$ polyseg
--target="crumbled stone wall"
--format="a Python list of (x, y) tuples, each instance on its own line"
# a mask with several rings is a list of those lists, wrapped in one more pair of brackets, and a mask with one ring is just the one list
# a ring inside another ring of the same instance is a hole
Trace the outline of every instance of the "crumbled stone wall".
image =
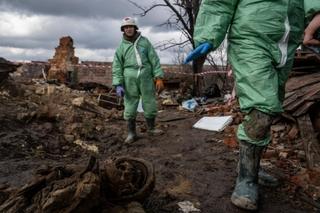
[(63, 83), (67, 81), (68, 76), (68, 72), (73, 72), (74, 70), (74, 65), (77, 65), (79, 62), (79, 58), (75, 56), (75, 53), (73, 45), (73, 39), (69, 36), (64, 37), (60, 38), (59, 45), (56, 49), (53, 59), (49, 59), (50, 66), (51, 66), (48, 72), (48, 79), (56, 79)]

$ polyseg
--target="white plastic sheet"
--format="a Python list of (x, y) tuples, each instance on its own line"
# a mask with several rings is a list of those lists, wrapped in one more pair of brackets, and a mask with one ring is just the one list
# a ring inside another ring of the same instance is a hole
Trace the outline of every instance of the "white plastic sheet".
[(198, 122), (193, 125), (194, 128), (202, 129), (212, 131), (216, 131), (220, 132), (221, 131), (228, 125), (233, 121), (232, 116), (221, 116), (217, 117), (205, 117), (201, 118)]

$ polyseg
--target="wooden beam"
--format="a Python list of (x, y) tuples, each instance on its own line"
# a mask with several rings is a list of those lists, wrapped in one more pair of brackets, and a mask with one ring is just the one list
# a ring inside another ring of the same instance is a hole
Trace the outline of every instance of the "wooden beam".
[(306, 155), (307, 165), (308, 169), (313, 169), (320, 166), (320, 145), (315, 133), (309, 114), (305, 114), (297, 118), (298, 121), (301, 137), (303, 141), (305, 151)]

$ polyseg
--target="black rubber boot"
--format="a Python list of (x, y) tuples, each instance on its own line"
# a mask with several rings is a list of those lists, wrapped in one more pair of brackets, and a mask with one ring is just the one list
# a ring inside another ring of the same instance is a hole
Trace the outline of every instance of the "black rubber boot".
[(231, 202), (238, 207), (249, 210), (257, 210), (258, 206), (258, 176), (260, 159), (264, 146), (257, 146), (244, 141), (239, 141), (240, 150), (239, 171), (237, 179), (235, 188), (231, 197)]
[(155, 136), (160, 135), (164, 133), (162, 130), (158, 129), (155, 128), (155, 118), (146, 118), (147, 125), (148, 129), (147, 131), (149, 135), (151, 135)]
[[(279, 185), (279, 183), (278, 179), (271, 175), (261, 168), (261, 166), (260, 166), (258, 174), (258, 184), (264, 186), (271, 187), (275, 187)], [(239, 173), (240, 166), (238, 161), (237, 169), (237, 173)]]
[(127, 122), (128, 131), (128, 135), (124, 142), (127, 143), (131, 143), (137, 140), (136, 127), (136, 123), (135, 119), (129, 119)]
[(273, 176), (269, 174), (261, 168), (259, 169), (258, 178), (258, 183), (263, 186), (271, 187), (275, 187), (279, 185), (279, 183), (278, 179)]

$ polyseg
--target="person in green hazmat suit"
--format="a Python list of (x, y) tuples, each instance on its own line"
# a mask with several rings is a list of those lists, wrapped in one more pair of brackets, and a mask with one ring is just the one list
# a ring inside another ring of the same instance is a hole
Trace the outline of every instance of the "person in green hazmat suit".
[(121, 42), (115, 53), (112, 68), (112, 80), (118, 96), (124, 97), (124, 103), (125, 107), (124, 112), (124, 119), (127, 120), (128, 135), (124, 143), (131, 143), (137, 139), (136, 128), (136, 120), (137, 110), (140, 98), (141, 98), (149, 135), (159, 135), (163, 133), (163, 131), (155, 128), (155, 120), (157, 112), (156, 92), (161, 92), (164, 88), (162, 79), (164, 74), (160, 66), (159, 58), (152, 45), (146, 37), (142, 36), (134, 19), (130, 17), (127, 17), (123, 19), (121, 26), (121, 30), (123, 33), (123, 37)]
[(270, 127), (274, 117), (283, 111), (282, 105), (284, 98), (286, 81), (293, 62), (295, 51), (301, 42), (305, 26), (309, 26), (305, 29), (304, 44), (318, 45), (320, 41), (314, 40), (314, 35), (320, 24), (320, 0), (290, 0), (286, 1), (264, 0), (203, 0), (198, 13), (194, 34), (195, 48), (186, 58), (185, 64), (195, 59), (201, 60), (211, 51), (215, 50), (221, 43), (227, 34), (228, 44), (228, 56), (235, 78), (236, 88), (241, 110), (246, 113), (244, 120), (238, 127), (237, 134), (240, 150), (240, 155), (236, 185), (231, 197), (231, 202), (242, 209), (254, 210), (258, 209), (258, 183), (276, 183), (276, 179), (262, 171), (260, 167), (260, 157), (264, 148), (270, 143)]

